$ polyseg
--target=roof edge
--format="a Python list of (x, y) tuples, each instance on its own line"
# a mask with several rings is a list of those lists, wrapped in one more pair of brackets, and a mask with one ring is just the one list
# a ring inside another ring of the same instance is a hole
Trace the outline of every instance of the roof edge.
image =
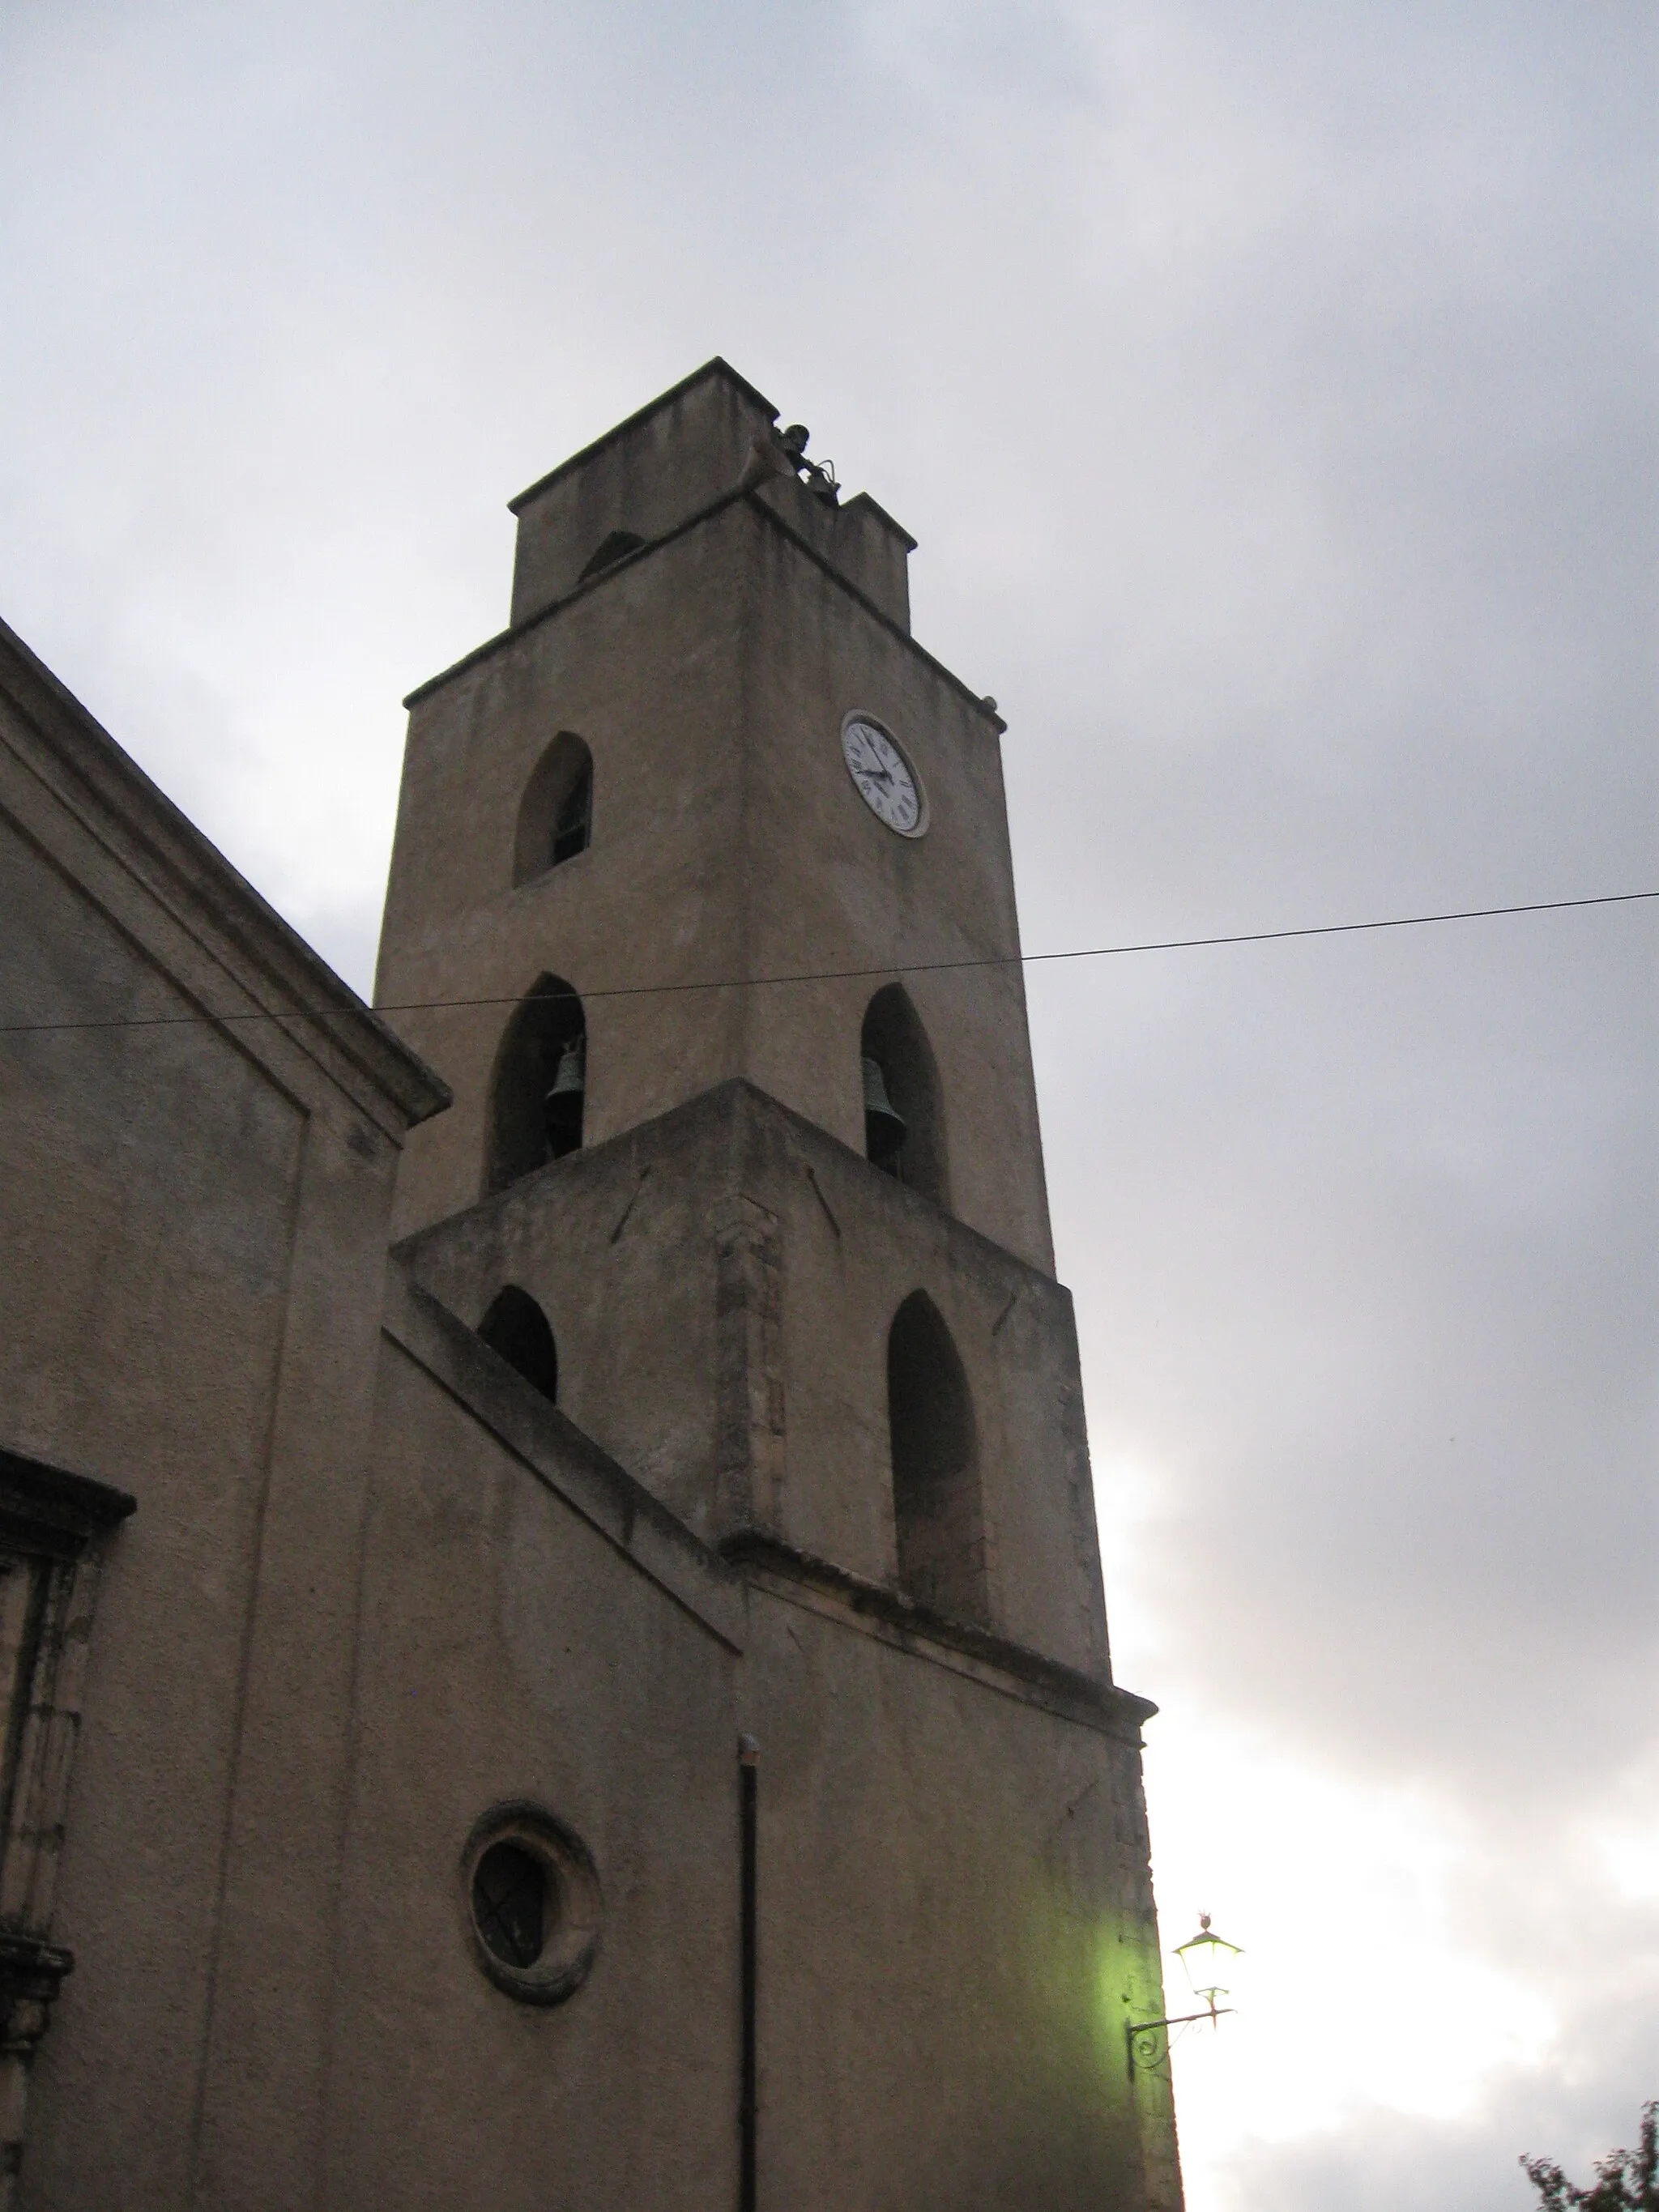
[(9, 693), (40, 738), (84, 781), (100, 775), (106, 785), (100, 796), (136, 830), (160, 864), (199, 900), (203, 886), (190, 880), (194, 871), (228, 901), (232, 910), (220, 923), (230, 940), (257, 963), (276, 990), (290, 1000), (412, 1127), (452, 1103), (450, 1088), (330, 966), (143, 770), (68, 687), (5, 622), (0, 618), (0, 689)]
[(507, 501), (508, 511), (517, 515), (565, 474), (585, 464), (613, 442), (639, 427), (701, 382), (713, 376), (721, 376), (766, 410), (769, 419), (775, 421), (780, 410), (718, 354), (667, 390), (563, 461)]
[(1002, 735), (1008, 726), (1003, 717), (978, 694), (805, 538), (752, 488), (741, 484), (589, 578), (582, 580), (568, 592), (483, 641), (446, 668), (416, 685), (402, 701), (408, 710), (461, 675), (550, 619), (579, 599), (606, 585), (629, 568), (738, 504), (744, 503), (789, 540), (803, 555), (902, 644), (937, 673)]
[(845, 502), (844, 512), (861, 508), (874, 517), (878, 524), (900, 540), (908, 553), (917, 550), (919, 541), (866, 491), (860, 491)]
[(497, 1355), (463, 1320), (412, 1278), (394, 1253), (388, 1273), (382, 1331), (524, 1467), (728, 1650), (740, 1656), (746, 1641), (740, 1577), (666, 1506)]
[(35, 1522), (70, 1535), (84, 1536), (114, 1527), (135, 1511), (138, 1502), (132, 1495), (105, 1481), (10, 1449), (0, 1448), (0, 1513)]
[(772, 1577), (805, 1591), (815, 1591), (838, 1601), (853, 1619), (877, 1623), (894, 1633), (901, 1646), (914, 1652), (930, 1644), (1000, 1674), (1067, 1720), (1082, 1722), (1139, 1749), (1142, 1726), (1158, 1711), (1153, 1702), (985, 1628), (939, 1613), (907, 1595), (788, 1543), (769, 1529), (751, 1527), (735, 1531), (720, 1540), (720, 1555), (742, 1573)]

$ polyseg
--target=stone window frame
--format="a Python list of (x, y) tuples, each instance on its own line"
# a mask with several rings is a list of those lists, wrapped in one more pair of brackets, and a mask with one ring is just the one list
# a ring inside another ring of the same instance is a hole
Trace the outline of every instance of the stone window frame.
[[(544, 2008), (560, 2004), (575, 1994), (587, 1980), (599, 1952), (604, 1911), (603, 1894), (593, 1856), (578, 1833), (544, 1806), (531, 1800), (514, 1800), (495, 1805), (475, 1823), (461, 1854), (459, 1897), (471, 1947), (477, 1963), (500, 1990), (524, 2004)], [(538, 1863), (547, 1886), (550, 1920), (542, 1952), (533, 1963), (521, 1968), (505, 1960), (486, 1941), (473, 1909), (472, 1885), (480, 1863), (490, 1848), (502, 1842), (516, 1846)]]
[(516, 890), (538, 882), (590, 849), (593, 827), (594, 763), (592, 747), (578, 732), (562, 728), (544, 747), (521, 793), (514, 830), (513, 884)]
[(137, 1509), (137, 1498), (112, 1486), (0, 1447), (0, 2206), (9, 2204), (22, 2158), (27, 2074), (74, 1955), (52, 1941), (52, 1918), (104, 1541)]

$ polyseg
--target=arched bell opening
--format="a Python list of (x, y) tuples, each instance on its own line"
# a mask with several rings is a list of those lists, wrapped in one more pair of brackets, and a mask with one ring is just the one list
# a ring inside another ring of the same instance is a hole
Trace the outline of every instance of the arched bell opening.
[(502, 1359), (551, 1402), (557, 1401), (557, 1354), (553, 1332), (537, 1301), (517, 1285), (507, 1285), (498, 1292), (478, 1326), (477, 1334)]
[(582, 1145), (586, 1082), (586, 1027), (581, 1001), (571, 986), (554, 975), (543, 975), (515, 1010), (502, 1036), (492, 1082), (486, 1191), (493, 1193)]
[(943, 1109), (937, 1064), (921, 1024), (905, 988), (896, 983), (884, 987), (871, 1000), (861, 1026), (860, 1048), (866, 1155), (872, 1164), (946, 1209), (949, 1204)]
[(888, 1401), (899, 1581), (911, 1595), (934, 1610), (970, 1623), (988, 1625), (986, 1547), (973, 1407), (964, 1370), (944, 1319), (926, 1293), (918, 1290), (905, 1300), (894, 1316), (888, 1340)]
[(544, 751), (526, 787), (520, 804), (515, 835), (514, 878), (515, 886), (528, 883), (586, 848), (592, 838), (593, 781), (592, 753), (585, 742), (573, 732), (564, 731), (553, 738)]

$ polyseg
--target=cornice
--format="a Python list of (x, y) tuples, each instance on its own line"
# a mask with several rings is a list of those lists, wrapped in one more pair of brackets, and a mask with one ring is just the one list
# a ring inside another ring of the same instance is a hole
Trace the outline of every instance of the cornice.
[(961, 678), (930, 652), (756, 493), (758, 488), (739, 487), (700, 509), (534, 612), (481, 643), (447, 668), (417, 685), (402, 702), (409, 709), (558, 616), (577, 601), (605, 587), (626, 571), (738, 505), (745, 503), (885, 631), (933, 672), (1001, 735), (1007, 728), (1006, 721)]
[(866, 1632), (995, 1690), (1139, 1748), (1142, 1726), (1158, 1710), (1152, 1702), (980, 1628), (937, 1613), (904, 1595), (793, 1547), (769, 1532), (750, 1528), (731, 1535), (720, 1545), (720, 1553), (758, 1588)]
[(109, 1484), (0, 1447), (0, 1527), (25, 1532), (47, 1551), (74, 1554), (137, 1510), (137, 1498)]
[(413, 1281), (394, 1255), (388, 1271), (384, 1333), (540, 1481), (735, 1655), (744, 1649), (744, 1595), (740, 1579), (673, 1514), (518, 1374), (440, 1300)]
[(14, 631), (0, 621), (0, 690), (31, 739), (14, 747), (21, 765), (204, 947), (260, 1010), (222, 1009), (218, 1017), (245, 1033), (262, 1020), (273, 1023), (338, 1082), (347, 1068), (391, 1109), (391, 1118), (406, 1129), (450, 1104), (449, 1088), (265, 901)]
[(775, 405), (718, 355), (556, 467), (507, 502), (508, 510), (516, 515), (562, 477), (591, 461), (600, 452), (645, 423), (700, 383), (715, 376), (726, 380), (761, 408), (769, 420), (775, 421), (779, 411)]
[(907, 553), (917, 550), (918, 541), (866, 491), (860, 491), (845, 502), (842, 511), (863, 510), (872, 517), (879, 526), (901, 541)]

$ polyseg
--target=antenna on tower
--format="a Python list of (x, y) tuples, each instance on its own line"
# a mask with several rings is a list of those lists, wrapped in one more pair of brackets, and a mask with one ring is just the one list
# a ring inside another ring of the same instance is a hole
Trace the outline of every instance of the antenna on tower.
[(781, 442), (796, 472), (811, 492), (829, 505), (836, 505), (841, 487), (834, 474), (833, 462), (808, 459), (805, 450), (811, 436), (806, 425), (796, 423), (787, 426), (781, 434)]

